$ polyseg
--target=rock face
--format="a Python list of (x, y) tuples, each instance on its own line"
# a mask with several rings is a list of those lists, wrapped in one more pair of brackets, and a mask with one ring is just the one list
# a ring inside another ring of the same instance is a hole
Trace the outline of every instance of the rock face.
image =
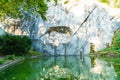
[[(115, 20), (112, 16), (108, 15), (108, 13), (105, 8), (104, 8), (95, 0), (80, 0), (74, 1), (76, 0), (69, 0), (65, 5), (65, 2), (61, 0), (61, 2), (60, 0), (56, 6), (54, 2), (55, 1), (50, 0), (52, 1), (48, 3), (49, 8), (46, 15), (47, 19), (47, 21), (42, 21), (39, 17), (39, 25), (36, 32), (38, 32), (37, 33), (33, 35), (33, 46), (37, 51), (42, 52), (49, 55), (77, 55), (88, 54), (90, 51), (91, 42), (94, 46), (95, 51), (97, 51), (105, 48), (108, 44), (111, 45), (111, 43), (114, 31), (118, 28), (118, 24), (117, 26)], [(71, 31), (72, 31), (72, 35), (70, 37), (69, 35), (57, 32), (52, 32), (49, 34), (45, 34), (48, 28), (55, 26), (65, 26), (70, 27)], [(45, 35), (41, 37), (39, 36), (42, 35), (43, 35), (44, 33)]]
[[(23, 16), (21, 29), (29, 34), (33, 41), (32, 45), (35, 50), (45, 54), (46, 55), (79, 55), (88, 54), (90, 51), (91, 42), (94, 46), (94, 50), (97, 51), (105, 48), (107, 44), (111, 45), (111, 43), (114, 31), (119, 27), (119, 22), (116, 22), (115, 18), (109, 15), (106, 9), (96, 0), (68, 0), (67, 2), (64, 0), (59, 0), (58, 3), (59, 4), (55, 4), (54, 0), (50, 0), (50, 2), (47, 2), (49, 8), (48, 8), (46, 16), (47, 20), (46, 21), (42, 20), (41, 16), (29, 14), (23, 12)], [(66, 30), (67, 29), (63, 29), (67, 32), (61, 32), (62, 31), (62, 28), (58, 28), (60, 27), (69, 27), (70, 30), (66, 31)], [(25, 19), (27, 14), (29, 16), (29, 20)], [(56, 29), (52, 31), (51, 32), (51, 28), (53, 28), (56, 27)], [(69, 31), (72, 31), (70, 32), (70, 36), (69, 34)], [(58, 30), (60, 29), (61, 31)]]
[(0, 28), (4, 29), (4, 31), (11, 34), (20, 35), (28, 35), (26, 33), (22, 31), (21, 26), (21, 20), (20, 19), (8, 18), (6, 19), (5, 20), (5, 21), (0, 23)]
[[(90, 51), (90, 44), (92, 43), (94, 46), (95, 51), (97, 51), (105, 48), (107, 44), (111, 45), (111, 43), (114, 31), (119, 27), (114, 24), (116, 24), (114, 18), (113, 20), (111, 16), (109, 16), (107, 10), (98, 4), (100, 3), (95, 0), (70, 0), (66, 3), (65, 4), (64, 0), (60, 0), (56, 6), (53, 0), (51, 0), (48, 4), (49, 8), (46, 15), (47, 19), (48, 20), (44, 22), (40, 17), (36, 19), (38, 19), (39, 26), (37, 26), (36, 32), (33, 36), (32, 34), (33, 40), (33, 48), (38, 51), (46, 54), (47, 55), (79, 55), (88, 54)], [(52, 26), (65, 26), (70, 27), (71, 31), (72, 31), (72, 35), (70, 35), (54, 31), (49, 34), (45, 34), (45, 33), (50, 27), (54, 27)], [(44, 36), (41, 36), (42, 35)]]

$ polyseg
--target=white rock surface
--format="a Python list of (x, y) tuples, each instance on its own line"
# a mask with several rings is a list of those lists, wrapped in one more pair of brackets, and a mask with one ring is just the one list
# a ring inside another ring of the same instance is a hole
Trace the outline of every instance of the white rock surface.
[[(68, 0), (70, 1), (66, 4), (64, 4), (64, 0), (60, 0), (57, 5), (55, 5), (53, 0), (50, 0), (52, 1), (48, 3), (49, 8), (46, 15), (47, 17), (47, 21), (45, 22), (39, 19), (39, 24), (42, 24), (42, 26), (46, 26), (46, 28), (44, 27), (46, 30), (50, 27), (57, 26), (65, 26), (70, 27), (73, 33), (73, 35), (71, 36), (67, 36), (69, 35), (53, 32), (50, 35), (46, 34), (43, 36), (41, 37), (39, 36), (45, 34), (36, 34), (34, 35), (33, 44), (34, 48), (39, 51), (47, 54), (56, 55), (75, 55), (88, 54), (90, 51), (90, 43), (93, 43), (95, 46), (95, 51), (97, 51), (105, 48), (107, 43), (111, 44), (112, 39), (114, 31), (118, 28), (117, 27), (114, 22), (116, 20), (111, 20), (111, 17), (108, 13), (105, 8), (101, 7), (101, 6), (97, 0), (76, 0), (78, 1), (72, 0)], [(41, 30), (42, 29), (38, 28), (37, 32), (40, 32)], [(41, 27), (40, 25), (39, 27)]]
[[(69, 0), (68, 3), (65, 4), (65, 0), (59, 0), (57, 5), (56, 6), (54, 0), (49, 1), (51, 2), (47, 2), (48, 6), (47, 14), (46, 15), (47, 21), (42, 20), (41, 16), (37, 17), (39, 16), (36, 14), (31, 14), (24, 12), (23, 13), (24, 16), (22, 20), (23, 21), (21, 27), (21, 28), (25, 34), (29, 34), (33, 41), (32, 45), (35, 50), (43, 53), (46, 55), (79, 55), (88, 54), (90, 51), (90, 43), (93, 43), (95, 47), (95, 51), (97, 51), (105, 48), (107, 43), (108, 44), (111, 45), (113, 34), (116, 29), (120, 28), (120, 23), (119, 21), (120, 19), (118, 19), (112, 15), (112, 17), (109, 13), (110, 9), (107, 7), (102, 5), (96, 0)], [(48, 27), (55, 27), (57, 26), (65, 26), (70, 27), (71, 31), (72, 31), (72, 35), (65, 34), (57, 32), (51, 32), (50, 35), (45, 32), (50, 28)], [(29, 16), (30, 16), (30, 20), (26, 20), (26, 15)]]

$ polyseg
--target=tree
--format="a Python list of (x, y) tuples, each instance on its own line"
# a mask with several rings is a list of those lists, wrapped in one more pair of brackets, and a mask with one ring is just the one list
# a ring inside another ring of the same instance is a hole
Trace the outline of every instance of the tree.
[(120, 0), (98, 0), (101, 2), (106, 3), (114, 7), (119, 8), (120, 8)]
[(16, 17), (19, 18), (17, 17), (22, 17), (21, 12), (22, 14), (22, 10), (32, 13), (36, 13), (40, 14), (43, 19), (45, 19), (46, 10), (48, 9), (47, 4), (43, 1), (45, 0), (0, 0), (0, 16), (8, 16), (16, 18)]

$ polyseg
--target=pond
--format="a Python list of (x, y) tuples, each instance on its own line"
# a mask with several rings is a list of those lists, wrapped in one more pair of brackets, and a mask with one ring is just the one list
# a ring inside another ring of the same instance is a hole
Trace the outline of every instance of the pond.
[[(27, 59), (8, 68), (1, 72), (0, 73), (0, 80), (118, 80), (120, 72), (119, 65), (116, 65), (112, 62), (111, 58), (98, 58), (86, 56), (82, 57), (78, 56), (61, 56), (57, 57), (45, 57), (34, 59)], [(120, 61), (120, 58), (119, 60), (116, 61)], [(119, 64), (119, 62), (117, 63)], [(115, 69), (116, 68), (118, 69)]]

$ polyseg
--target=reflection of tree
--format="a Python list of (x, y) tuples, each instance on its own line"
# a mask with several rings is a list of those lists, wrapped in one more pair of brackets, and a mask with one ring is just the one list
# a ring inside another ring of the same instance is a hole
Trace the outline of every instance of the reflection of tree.
[[(5, 70), (4, 74), (2, 76), (0, 75), (0, 77), (1, 77), (0, 80), (4, 80), (4, 78), (8, 80), (16, 79), (16, 80), (26, 80), (29, 77), (30, 74), (32, 74), (31, 68), (32, 69), (31, 66), (27, 63), (24, 62), (20, 64), (16, 64), (16, 65), (12, 66)], [(22, 64), (22, 65), (21, 64)], [(3, 77), (2, 77), (3, 76)], [(2, 78), (2, 79), (1, 78)]]

